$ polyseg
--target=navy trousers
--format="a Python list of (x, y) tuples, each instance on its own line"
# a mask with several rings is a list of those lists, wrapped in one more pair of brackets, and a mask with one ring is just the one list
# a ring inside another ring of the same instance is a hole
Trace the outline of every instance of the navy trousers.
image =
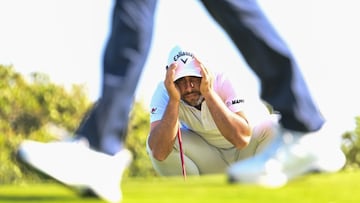
[[(267, 19), (255, 0), (201, 0), (202, 4), (219, 25), (226, 31), (250, 67), (254, 71), (261, 81), (261, 98), (268, 103), (281, 114), (280, 123), (284, 128), (297, 131), (310, 132), (318, 130), (324, 124), (324, 119), (313, 101), (297, 64), (290, 50)], [(104, 136), (115, 136), (121, 142), (125, 140), (129, 113), (131, 109), (135, 91), (147, 57), (151, 43), (157, 0), (117, 0), (114, 7), (110, 35), (104, 55), (102, 95), (98, 102), (85, 118), (75, 134), (87, 137), (93, 147), (98, 148)]]

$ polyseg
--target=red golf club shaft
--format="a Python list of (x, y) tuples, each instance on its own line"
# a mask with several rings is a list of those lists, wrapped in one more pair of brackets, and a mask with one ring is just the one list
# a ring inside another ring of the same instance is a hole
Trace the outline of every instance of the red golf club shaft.
[(185, 180), (186, 178), (186, 171), (185, 167), (184, 156), (182, 144), (182, 140), (181, 131), (179, 127), (177, 135), (178, 136), (178, 140), (180, 151), (181, 164), (182, 168), (182, 173)]

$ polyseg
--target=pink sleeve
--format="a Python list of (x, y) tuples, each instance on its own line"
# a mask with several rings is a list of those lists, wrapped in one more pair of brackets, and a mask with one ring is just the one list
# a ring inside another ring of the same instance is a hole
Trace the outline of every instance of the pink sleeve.
[(238, 91), (235, 88), (230, 79), (223, 74), (218, 74), (215, 79), (214, 84), (214, 88), (215, 92), (217, 92), (226, 105), (232, 112), (236, 112), (243, 111), (245, 106), (245, 98), (239, 95)]

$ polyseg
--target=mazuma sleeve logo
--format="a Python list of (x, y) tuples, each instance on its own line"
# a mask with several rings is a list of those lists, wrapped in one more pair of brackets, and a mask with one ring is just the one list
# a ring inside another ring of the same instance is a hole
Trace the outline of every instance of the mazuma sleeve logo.
[(232, 105), (240, 103), (244, 103), (244, 100), (242, 99), (234, 99), (236, 100), (232, 100)]
[(227, 107), (228, 106), (241, 103), (244, 103), (244, 99), (234, 99), (234, 100), (226, 102)]

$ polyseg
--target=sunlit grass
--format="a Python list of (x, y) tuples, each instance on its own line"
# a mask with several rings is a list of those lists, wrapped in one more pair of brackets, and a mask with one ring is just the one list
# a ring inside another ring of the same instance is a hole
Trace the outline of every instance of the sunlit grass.
[[(123, 203), (160, 203), (164, 202), (179, 203), (198, 203), (202, 202), (206, 203), (235, 202), (240, 203), (249, 202), (254, 203), (258, 202), (295, 203), (314, 202), (318, 203), (355, 202), (360, 202), (360, 196), (358, 192), (360, 188), (360, 171), (348, 172), (343, 171), (335, 174), (312, 174), (292, 181), (284, 187), (276, 189), (272, 189), (255, 186), (236, 184), (229, 184), (226, 180), (226, 175), (195, 177), (188, 177), (186, 181), (181, 177), (167, 178), (124, 178), (122, 185), (122, 189), (124, 197)], [(95, 198), (81, 198), (69, 189), (55, 183), (46, 183), (42, 184), (34, 184), (18, 186), (14, 185), (0, 185), (0, 203), (7, 203), (34, 202), (41, 203), (74, 202), (78, 203), (87, 202), (104, 202)]]

